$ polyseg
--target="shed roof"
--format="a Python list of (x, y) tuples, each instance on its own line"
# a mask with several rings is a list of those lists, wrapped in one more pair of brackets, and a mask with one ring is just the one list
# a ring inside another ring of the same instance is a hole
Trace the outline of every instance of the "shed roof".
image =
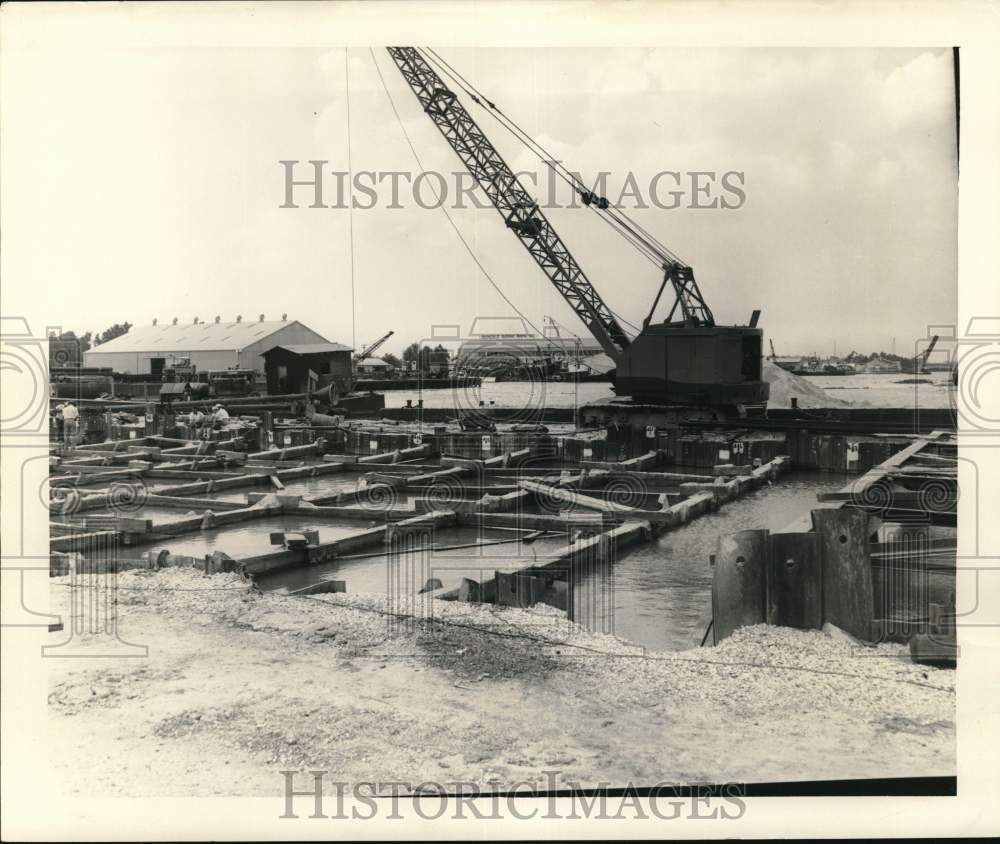
[(393, 365), (384, 359), (376, 357), (368, 357), (358, 362), (357, 366), (376, 367), (392, 367)]
[(297, 321), (273, 320), (267, 321), (215, 322), (134, 326), (126, 334), (88, 350), (87, 354), (160, 351), (240, 351), (289, 326), (302, 325)]
[(275, 345), (264, 352), (265, 355), (276, 349), (281, 349), (299, 355), (321, 354), (335, 352), (352, 352), (353, 348), (337, 343), (316, 343), (314, 344), (294, 344), (290, 345), (282, 344)]

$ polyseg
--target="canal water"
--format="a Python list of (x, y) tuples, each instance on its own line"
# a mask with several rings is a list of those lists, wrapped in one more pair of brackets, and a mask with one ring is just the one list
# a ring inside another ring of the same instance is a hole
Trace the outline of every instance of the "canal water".
[(593, 629), (609, 633), (652, 650), (679, 650), (697, 646), (705, 629), (710, 608), (712, 575), (708, 557), (715, 552), (719, 536), (741, 530), (763, 528), (780, 529), (807, 513), (816, 500), (816, 493), (841, 489), (848, 481), (846, 476), (828, 473), (789, 472), (771, 487), (764, 487), (726, 504), (716, 512), (699, 517), (683, 527), (664, 534), (653, 542), (626, 549), (607, 578), (596, 574), (582, 580), (577, 594), (586, 595), (586, 608), (578, 608), (578, 621)]
[[(703, 634), (710, 603), (712, 572), (708, 561), (721, 535), (744, 529), (767, 527), (778, 529), (807, 513), (819, 492), (839, 489), (849, 480), (844, 476), (826, 473), (789, 472), (772, 486), (761, 488), (650, 542), (625, 549), (608, 576), (584, 575), (577, 590), (578, 598), (587, 597), (586, 610), (578, 607), (577, 620), (594, 630), (601, 630), (653, 650), (679, 650), (694, 646)], [(385, 593), (394, 587), (412, 595), (430, 576), (440, 579), (445, 588), (456, 588), (464, 576), (479, 581), (491, 578), (495, 571), (516, 571), (568, 544), (566, 533), (552, 533), (525, 544), (516, 532), (498, 529), (453, 528), (437, 531), (434, 541), (437, 549), (431, 554), (384, 556), (378, 546), (329, 563), (286, 570), (257, 580), (262, 589), (285, 592), (326, 580), (345, 580), (348, 593)], [(236, 558), (276, 551), (270, 543), (269, 532), (318, 529), (321, 542), (345, 537), (381, 523), (376, 512), (370, 521), (351, 519), (315, 523), (307, 517), (278, 517), (231, 525), (224, 529), (168, 538), (155, 548), (168, 548), (172, 553), (202, 557), (218, 549)], [(142, 514), (157, 521), (181, 517), (184, 511), (149, 508)], [(497, 543), (471, 548), (476, 542)]]
[[(445, 589), (457, 588), (464, 577), (480, 582), (492, 578), (496, 571), (513, 572), (568, 544), (564, 533), (551, 533), (528, 544), (521, 541), (523, 534), (513, 531), (485, 528), (480, 533), (477, 528), (464, 528), (441, 529), (434, 534), (434, 552), (387, 555), (377, 546), (331, 562), (277, 572), (269, 576), (255, 578), (263, 590), (290, 591), (325, 580), (345, 580), (348, 593), (364, 592), (384, 594), (396, 590), (407, 597), (415, 593), (431, 578), (438, 578)], [(355, 521), (354, 531), (362, 529), (364, 524)]]
[[(487, 406), (539, 409), (546, 407), (576, 407), (591, 402), (608, 400), (615, 397), (611, 384), (606, 382), (571, 383), (567, 382), (486, 382), (476, 387), (414, 391), (384, 391), (386, 407), (402, 407), (409, 399), (413, 404), (422, 399), (425, 407), (465, 409), (478, 407), (481, 400)], [(934, 372), (918, 376), (897, 373), (885, 374), (862, 374), (850, 376), (817, 376), (804, 379), (810, 384), (826, 390), (832, 398), (843, 400), (860, 407), (903, 408), (917, 406), (923, 408), (946, 408), (952, 406), (952, 391), (949, 372)], [(906, 383), (915, 379), (922, 383)]]

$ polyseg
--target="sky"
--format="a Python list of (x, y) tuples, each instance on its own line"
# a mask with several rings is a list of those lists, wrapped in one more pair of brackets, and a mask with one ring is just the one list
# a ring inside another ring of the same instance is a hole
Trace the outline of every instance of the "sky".
[[(432, 336), (435, 325), (457, 325), (468, 334), (475, 319), (513, 314), (483, 270), (536, 327), (548, 316), (580, 335), (585, 329), (491, 207), (448, 212), (483, 267), (479, 267), (440, 208), (421, 208), (404, 182), (396, 209), (385, 181), (375, 208), (311, 208), (312, 191), (296, 187), (297, 208), (285, 208), (284, 160), (297, 160), (296, 178), (311, 177), (310, 160), (326, 160), (325, 197), (332, 204), (336, 171), (459, 171), (461, 166), (382, 48), (184, 47), (50, 50), (39, 45), (7, 58), (22, 84), (8, 88), (3, 106), (5, 189), (17, 208), (4, 216), (4, 314), (43, 312), (45, 324), (98, 332), (115, 323), (289, 315), (334, 341), (360, 346), (393, 329), (386, 352)], [(956, 322), (957, 175), (952, 54), (948, 49), (440, 49), (441, 54), (543, 147), (586, 178), (608, 170), (608, 197), (615, 200), (630, 172), (648, 202), (650, 180), (660, 171), (737, 173), (745, 201), (716, 185), (708, 196), (738, 207), (694, 208), (687, 174), (679, 208), (623, 207), (691, 266), (719, 323), (743, 323), (760, 307), (762, 327), (779, 354), (821, 353), (907, 349), (932, 326)], [(558, 208), (545, 212), (609, 307), (631, 323), (642, 323), (662, 274), (586, 209)], [(544, 196), (547, 171), (523, 145), (465, 100), (474, 117), (513, 168), (535, 171)], [(431, 201), (433, 181), (425, 180), (423, 198)], [(660, 182), (665, 204), (674, 184)]]

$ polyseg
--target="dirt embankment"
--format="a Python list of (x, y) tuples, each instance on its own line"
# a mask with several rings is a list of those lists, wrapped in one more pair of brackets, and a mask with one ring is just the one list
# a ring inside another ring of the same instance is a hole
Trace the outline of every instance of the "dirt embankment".
[[(53, 768), (67, 792), (82, 795), (281, 795), (284, 769), (329, 770), (331, 780), (457, 783), (502, 787), (516, 781), (546, 782), (543, 771), (558, 770), (561, 785), (669, 781), (744, 781), (947, 774), (954, 773), (954, 672), (915, 667), (893, 645), (858, 651), (821, 633), (762, 627), (745, 628), (719, 647), (676, 653), (648, 653), (608, 636), (589, 634), (552, 609), (529, 611), (435, 601), (389, 609), (383, 596), (335, 595), (300, 598), (253, 592), (232, 575), (205, 576), (190, 570), (127, 573), (119, 578), (119, 629), (122, 639), (150, 646), (146, 659), (50, 659), (49, 713)], [(68, 614), (71, 580), (52, 580), (53, 611)], [(91, 637), (73, 642), (96, 653), (102, 640)]]

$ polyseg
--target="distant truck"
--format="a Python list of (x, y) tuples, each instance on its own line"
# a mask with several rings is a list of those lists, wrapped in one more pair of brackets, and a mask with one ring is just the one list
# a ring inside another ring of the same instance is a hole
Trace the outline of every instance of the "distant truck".
[(199, 374), (199, 381), (207, 383), (211, 397), (232, 397), (249, 396), (258, 394), (256, 387), (257, 375), (256, 371), (243, 369), (227, 369), (225, 370), (211, 370)]
[(184, 381), (167, 383), (163, 384), (160, 389), (159, 397), (162, 404), (168, 405), (175, 401), (187, 401), (210, 398), (209, 384), (205, 383)]
[(228, 398), (255, 395), (257, 374), (254, 370), (237, 369), (213, 370), (199, 372), (192, 366), (176, 366), (164, 371), (164, 382), (160, 390), (160, 398), (163, 403), (214, 398)]

